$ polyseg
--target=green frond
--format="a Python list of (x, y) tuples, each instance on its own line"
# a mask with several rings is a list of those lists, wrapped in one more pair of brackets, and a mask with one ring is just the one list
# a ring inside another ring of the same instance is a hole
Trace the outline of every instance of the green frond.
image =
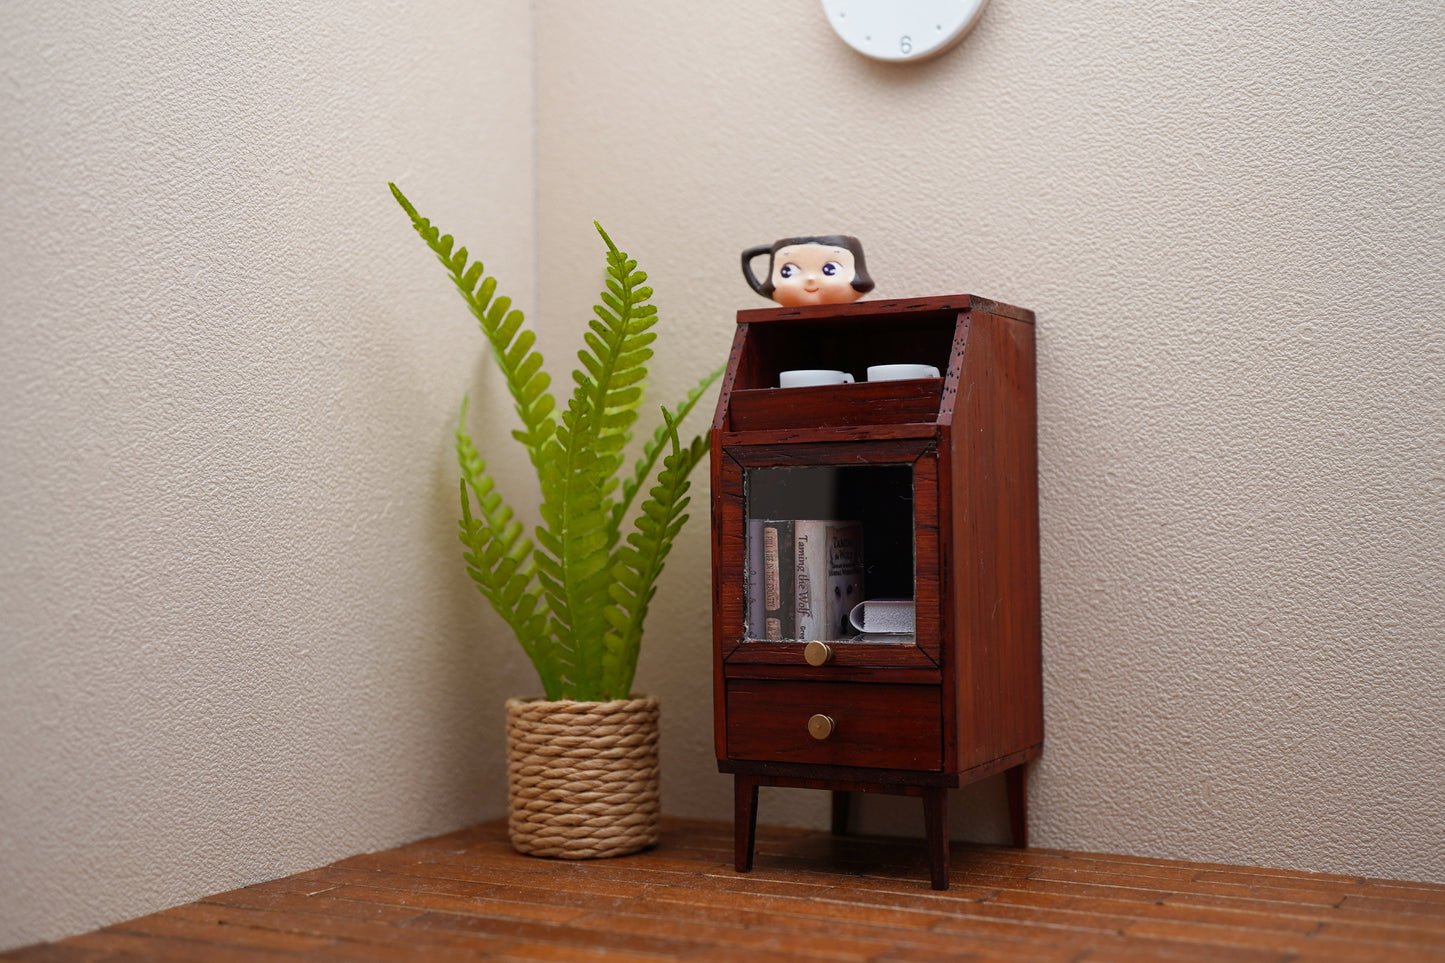
[[(622, 524), (637, 493), (650, 475), (668, 437), (668, 427), (666, 422), (657, 428), (653, 436), (644, 446), (643, 456), (635, 463), (632, 477), (622, 482), (622, 498), (613, 508), (611, 523), (611, 541), (614, 545), (620, 534)], [(726, 366), (721, 366), (702, 378), (676, 407), (676, 422), (682, 422), (712, 385), (724, 372)]]
[[(546, 628), (546, 616), (537, 610), (541, 591), (535, 586), (536, 566), (532, 542), (522, 534), (522, 526), (514, 520), (512, 510), (503, 501), (464, 425), (468, 404), (464, 399), (455, 438), (457, 459), (461, 473), (459, 489), (462, 516), (459, 522), (459, 537), (464, 547), (463, 559), (472, 582), (511, 629), (537, 670), (550, 699), (562, 691), (562, 677), (556, 665), (557, 653)], [(473, 501), (481, 512), (473, 515)]]
[(411, 220), (414, 229), (447, 269), (455, 285), (487, 337), (514, 401), (514, 407), (524, 427), (522, 440), (535, 467), (539, 470), (542, 447), (554, 428), (551, 418), (555, 403), (544, 391), (528, 390), (530, 382), (542, 365), (541, 355), (531, 349), (535, 336), (526, 331), (527, 341), (515, 350), (513, 342), (524, 321), (522, 311), (509, 311), (511, 300), (505, 296), (492, 299), (497, 282), (485, 274), (481, 262), (468, 263), (465, 246), (453, 252), (453, 238), (443, 234), (419, 213), (394, 183), (390, 187), (395, 198)]
[[(586, 330), (565, 407), (553, 394), (533, 330), (467, 250), (421, 215), (394, 183), (390, 189), (420, 237), (444, 265), (483, 332), (506, 382), (522, 427), (511, 434), (527, 451), (541, 490), (540, 523), (528, 530), (505, 502), (465, 427), (466, 403), (456, 435), (461, 513), (459, 532), (468, 576), (510, 627), (540, 675), (548, 698), (603, 699), (627, 695), (635, 672), (642, 625), (664, 559), (687, 516), (687, 476), (707, 452), (702, 435), (683, 448), (676, 429), (720, 371), (707, 376), (672, 413), (663, 408), (663, 425), (654, 432), (630, 478), (619, 478), (638, 417), (658, 319), (646, 273), (594, 222), (605, 245), (606, 278)], [(620, 525), (660, 457), (665, 441), (671, 449), (625, 541), (619, 545)]]
[(635, 531), (628, 535), (628, 546), (614, 552), (611, 572), (613, 580), (609, 590), (610, 605), (606, 620), (610, 628), (605, 637), (605, 686), (610, 693), (625, 694), (630, 690), (635, 672), (645, 619), (667, 556), (686, 516), (681, 513), (688, 503), (689, 473), (708, 453), (706, 437), (698, 435), (686, 448), (681, 446), (676, 429), (678, 418), (663, 408), (663, 431), (671, 450), (635, 522)]
[(543, 582), (559, 641), (575, 653), (578, 675), (595, 676), (602, 657), (606, 592), (606, 561), (612, 541), (610, 492), (616, 491), (615, 473), (637, 417), (651, 351), (641, 339), (655, 320), (655, 307), (644, 303), (652, 290), (641, 286), (645, 278), (623, 251), (619, 251), (599, 225), (599, 232), (607, 246), (607, 290), (598, 296), (608, 307), (594, 306), (596, 321), (589, 325), (573, 376), (574, 390), (544, 457), (553, 477), (542, 481), (544, 523), (554, 537), (546, 542), (538, 534), (538, 544), (550, 555), (558, 576)]

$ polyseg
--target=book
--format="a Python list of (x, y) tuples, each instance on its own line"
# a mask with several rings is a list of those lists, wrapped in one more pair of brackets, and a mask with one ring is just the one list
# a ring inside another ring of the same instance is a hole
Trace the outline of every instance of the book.
[(747, 598), (747, 619), (744, 631), (748, 638), (762, 638), (765, 615), (763, 589), (763, 527), (765, 523), (763, 519), (749, 519), (747, 530), (745, 581), (745, 591)]
[(860, 642), (903, 645), (916, 643), (916, 635), (912, 633), (899, 633), (881, 632), (875, 633), (861, 632), (849, 638), (849, 642)]
[(915, 602), (910, 599), (873, 599), (860, 602), (850, 612), (849, 621), (857, 631), (868, 635), (883, 634), (912, 635), (915, 631)]
[(748, 525), (748, 555), (747, 590), (749, 610), (748, 638), (778, 640), (795, 637), (793, 539), (794, 522), (790, 520), (750, 519)]
[(849, 621), (850, 612), (863, 596), (863, 563), (862, 524), (856, 521), (803, 519), (793, 522), (794, 606), (794, 637), (803, 640), (835, 640), (847, 638), (853, 634)]

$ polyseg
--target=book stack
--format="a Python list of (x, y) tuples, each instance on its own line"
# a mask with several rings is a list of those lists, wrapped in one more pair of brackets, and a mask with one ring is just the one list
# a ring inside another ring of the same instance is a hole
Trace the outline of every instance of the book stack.
[(827, 641), (848, 638), (854, 634), (848, 617), (853, 608), (863, 597), (862, 523), (855, 521), (800, 519), (754, 519), (749, 521), (747, 581), (750, 637), (771, 640), (795, 639)]

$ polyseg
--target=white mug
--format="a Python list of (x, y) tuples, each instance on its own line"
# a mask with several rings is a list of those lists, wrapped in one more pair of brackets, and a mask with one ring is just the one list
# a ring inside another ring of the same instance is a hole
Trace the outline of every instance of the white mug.
[(920, 364), (889, 364), (885, 365), (868, 366), (867, 371), (867, 378), (868, 382), (935, 378), (940, 377), (939, 369), (935, 366)]
[(779, 372), (779, 387), (786, 388), (853, 383), (855, 378), (847, 371), (828, 369), (793, 369)]

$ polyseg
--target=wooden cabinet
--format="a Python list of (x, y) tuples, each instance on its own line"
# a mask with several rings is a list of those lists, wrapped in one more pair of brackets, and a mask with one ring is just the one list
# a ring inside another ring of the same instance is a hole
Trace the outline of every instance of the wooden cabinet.
[[(1026, 765), (1042, 744), (1034, 331), (1032, 312), (969, 295), (904, 300), (741, 311), (711, 435), (715, 740), (719, 769), (734, 776), (737, 869), (750, 869), (759, 785), (833, 790), (835, 832), (846, 831), (848, 792), (883, 792), (923, 797), (934, 888), (948, 887), (946, 790), (1006, 771), (1014, 842), (1026, 846)], [(911, 602), (912, 631), (863, 635), (848, 625), (846, 611), (865, 598)], [(846, 370), (859, 382), (779, 389), (779, 372), (799, 368)], [(867, 383), (869, 365), (932, 364), (942, 377)]]

